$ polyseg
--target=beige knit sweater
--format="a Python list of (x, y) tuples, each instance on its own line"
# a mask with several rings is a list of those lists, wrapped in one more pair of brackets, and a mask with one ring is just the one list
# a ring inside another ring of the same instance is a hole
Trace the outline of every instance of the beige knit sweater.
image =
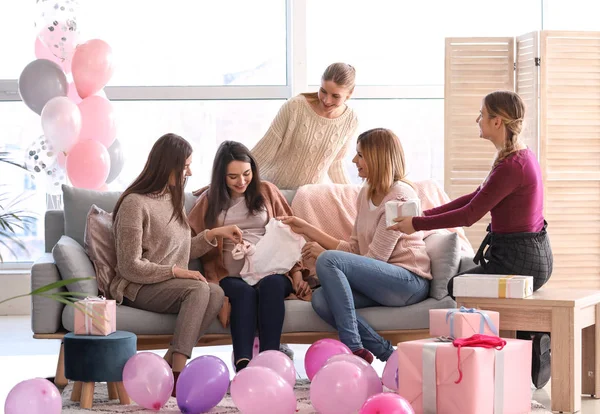
[(331, 119), (319, 116), (310, 105), (303, 94), (290, 99), (282, 106), (266, 134), (251, 151), (258, 163), (261, 177), (283, 189), (295, 189), (303, 185), (323, 182), (327, 173), (332, 182), (343, 184), (349, 183), (344, 166), (344, 159), (349, 150), (354, 150), (354, 140), (359, 120), (354, 112), (349, 106), (341, 116)]
[(124, 198), (116, 217), (113, 227), (117, 259), (116, 274), (111, 282), (109, 290), (112, 298), (121, 303), (124, 297), (134, 301), (140, 288), (146, 284), (155, 284), (174, 278), (172, 270), (173, 264), (187, 270), (190, 258), (198, 258), (216, 246), (209, 243), (205, 237), (205, 231), (192, 238), (190, 225), (172, 219), (173, 208), (170, 194), (158, 196), (150, 195), (130, 194)]

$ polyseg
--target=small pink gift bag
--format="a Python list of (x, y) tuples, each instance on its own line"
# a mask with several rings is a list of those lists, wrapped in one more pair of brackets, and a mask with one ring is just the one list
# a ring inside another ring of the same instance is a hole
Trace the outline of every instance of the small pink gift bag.
[(477, 310), (477, 309), (462, 307), (458, 309), (430, 309), (429, 316), (430, 325), (429, 330), (431, 336), (436, 337), (467, 338), (475, 334), (482, 334), (494, 336), (499, 336), (499, 313), (494, 311)]
[(434, 339), (421, 340), (399, 343), (397, 348), (399, 369), (398, 376), (398, 393), (411, 404), (416, 414), (516, 414), (529, 413), (531, 409), (531, 341), (511, 339), (505, 339), (506, 345), (501, 349), (463, 346), (460, 351), (450, 342), (441, 342)]
[(89, 335), (106, 336), (116, 331), (116, 304), (115, 300), (108, 300), (101, 297), (89, 297), (75, 303), (74, 324), (74, 333), (81, 335)]

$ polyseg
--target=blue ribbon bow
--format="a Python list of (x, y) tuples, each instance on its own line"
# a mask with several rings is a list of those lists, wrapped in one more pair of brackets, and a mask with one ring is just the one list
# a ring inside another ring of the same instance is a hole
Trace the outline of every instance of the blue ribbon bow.
[(479, 334), (484, 334), (485, 328), (486, 323), (490, 330), (494, 335), (498, 336), (498, 331), (494, 324), (485, 311), (480, 311), (474, 308), (467, 308), (462, 306), (458, 309), (452, 309), (447, 312), (446, 317), (446, 323), (450, 325), (450, 336), (454, 338), (454, 317), (456, 313), (463, 313), (480, 314), (480, 323)]

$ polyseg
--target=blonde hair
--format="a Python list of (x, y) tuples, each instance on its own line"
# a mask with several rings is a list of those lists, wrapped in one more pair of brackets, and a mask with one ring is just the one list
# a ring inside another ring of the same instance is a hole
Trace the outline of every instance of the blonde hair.
[[(325, 70), (322, 76), (322, 81), (333, 81), (336, 85), (348, 89), (352, 93), (354, 89), (356, 72), (355, 68), (349, 64), (340, 62), (336, 62), (328, 66)], [(317, 92), (312, 92), (310, 93), (302, 93), (308, 100), (317, 100), (318, 96)]]
[(360, 150), (368, 168), (367, 184), (369, 185), (368, 195), (371, 201), (376, 194), (387, 194), (396, 181), (401, 181), (413, 186), (406, 178), (405, 158), (403, 148), (399, 139), (391, 130), (383, 128), (376, 128), (363, 132), (357, 139), (357, 143), (360, 144)]
[(490, 93), (484, 97), (484, 104), (490, 118), (499, 117), (504, 125), (506, 130), (506, 135), (503, 148), (498, 151), (492, 168), (495, 168), (498, 164), (512, 153), (518, 149), (519, 145), (519, 135), (522, 131), (523, 121), (525, 114), (525, 106), (521, 98), (516, 92), (501, 90)]

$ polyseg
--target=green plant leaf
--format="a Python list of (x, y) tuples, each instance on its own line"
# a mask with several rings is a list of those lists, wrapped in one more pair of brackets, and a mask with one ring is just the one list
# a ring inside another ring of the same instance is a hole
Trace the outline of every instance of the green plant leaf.
[(58, 281), (41, 287), (30, 292), (31, 295), (34, 295), (46, 292), (50, 290), (69, 285), (70, 284), (81, 281), (91, 280), (95, 279), (92, 277), (88, 277), (86, 278), (75, 278)]

